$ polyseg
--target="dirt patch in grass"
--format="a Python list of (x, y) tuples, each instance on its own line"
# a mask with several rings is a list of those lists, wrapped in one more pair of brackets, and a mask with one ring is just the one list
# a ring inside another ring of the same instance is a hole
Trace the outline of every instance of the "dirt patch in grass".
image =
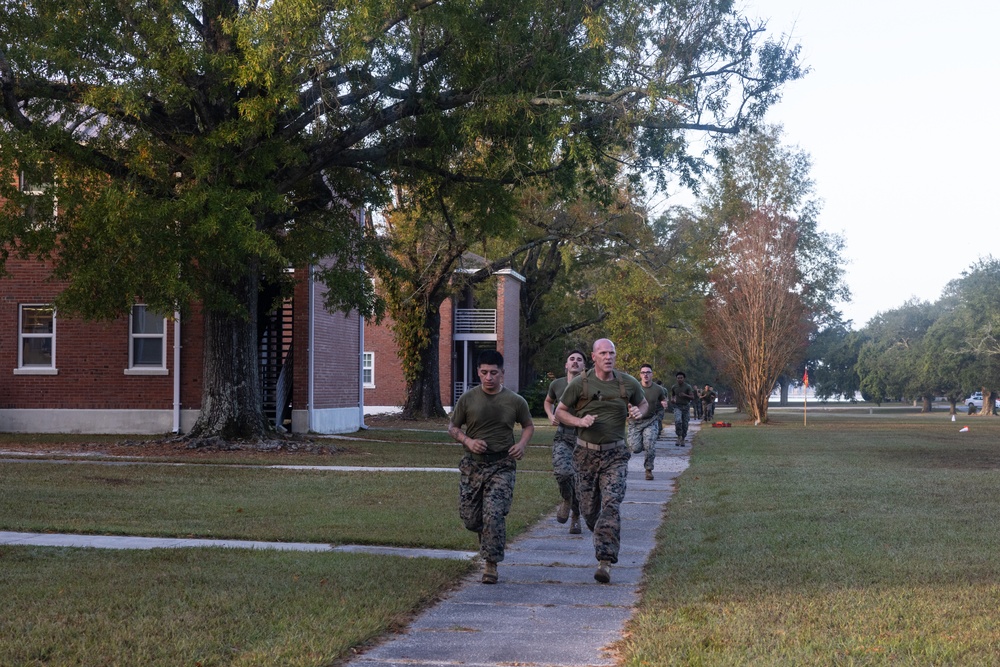
[(448, 417), (425, 419), (406, 419), (397, 414), (384, 414), (380, 415), (370, 415), (365, 417), (365, 423), (369, 428), (396, 429), (434, 430), (442, 430), (447, 429), (449, 422)]

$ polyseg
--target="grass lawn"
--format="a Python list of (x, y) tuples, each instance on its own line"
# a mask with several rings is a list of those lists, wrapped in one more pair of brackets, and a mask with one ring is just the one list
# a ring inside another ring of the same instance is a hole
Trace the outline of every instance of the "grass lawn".
[(945, 413), (825, 413), (809, 411), (809, 425), (803, 429), (800, 415), (774, 413), (775, 425), (703, 430), (698, 436), (689, 468), (681, 478), (649, 566), (640, 607), (620, 645), (625, 665), (985, 665), (1000, 662), (1000, 538), (994, 522), (1000, 514), (1000, 419), (961, 417), (953, 424)]
[[(404, 625), (409, 617), (458, 581), (473, 565), (467, 562), (366, 555), (209, 549), (128, 551), (0, 546), (0, 665), (203, 665), (332, 665), (350, 655), (352, 650)], [(462, 527), (457, 510), (459, 449), (436, 433), (425, 444), (412, 444), (410, 434), (384, 431), (386, 442), (337, 442), (354, 460), (340, 455), (248, 455), (221, 452), (198, 458), (198, 462), (353, 465), (417, 467), (435, 465), (455, 468), (455, 473), (301, 471), (229, 466), (97, 465), (88, 461), (0, 461), (0, 530), (76, 532), (419, 546), (476, 551), (476, 538)], [(558, 498), (547, 448), (537, 447), (520, 463), (514, 505), (507, 522), (511, 538), (555, 508)], [(32, 438), (0, 436), (0, 448), (32, 449)], [(46, 448), (80, 444), (71, 436), (36, 438)], [(117, 439), (85, 436), (88, 443), (113, 444)]]
[(468, 562), (344, 554), (206, 549), (127, 551), (17, 547), (0, 547), (0, 664), (11, 667), (51, 665), (154, 666), (327, 666), (351, 654), (351, 650), (394, 628), (402, 627), (414, 610), (430, 602), (472, 566)]
[[(171, 462), (259, 465), (293, 464), (298, 465), (355, 466), (450, 467), (456, 469), (463, 454), (462, 447), (447, 435), (447, 420), (404, 423), (406, 428), (376, 427), (343, 436), (317, 437), (313, 441), (324, 451), (268, 452), (187, 450), (183, 445), (165, 446), (160, 441), (164, 437), (54, 434), (0, 434), (0, 461), (4, 458), (3, 452), (14, 452), (6, 457), (30, 453), (50, 458), (65, 456), (66, 451), (97, 459), (112, 456), (117, 459)], [(524, 459), (518, 463), (518, 470), (551, 472), (551, 444), (555, 429), (546, 423), (536, 423), (536, 429)]]

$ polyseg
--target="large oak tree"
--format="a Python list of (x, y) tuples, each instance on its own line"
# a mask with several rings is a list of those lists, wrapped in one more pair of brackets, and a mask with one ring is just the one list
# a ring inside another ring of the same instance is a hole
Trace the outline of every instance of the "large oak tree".
[[(722, 0), (576, 0), (272, 0), (177, 0), (149, 3), (109, 0), (0, 0), (0, 170), (50, 185), (31, 202), (2, 178), (8, 204), (0, 209), (0, 259), (12, 252), (52, 260), (56, 277), (69, 281), (59, 308), (95, 318), (122, 315), (137, 298), (165, 313), (198, 302), (206, 317), (205, 397), (196, 432), (254, 438), (264, 433), (255, 360), (259, 294), (288, 281), (286, 268), (324, 262), (319, 278), (330, 287), (328, 307), (374, 313), (379, 304), (360, 268), (379, 261), (378, 243), (358, 225), (358, 208), (385, 205), (395, 184), (441, 187), (453, 210), (465, 216), (479, 209), (507, 221), (515, 199), (509, 187), (537, 174), (563, 173), (570, 188), (573, 175), (591, 169), (609, 171), (625, 151), (635, 169), (688, 166), (683, 133), (688, 130), (731, 132), (757, 119), (776, 98), (782, 83), (799, 75), (795, 49), (763, 38), (763, 26), (750, 24)], [(59, 216), (43, 215), (58, 200)]]

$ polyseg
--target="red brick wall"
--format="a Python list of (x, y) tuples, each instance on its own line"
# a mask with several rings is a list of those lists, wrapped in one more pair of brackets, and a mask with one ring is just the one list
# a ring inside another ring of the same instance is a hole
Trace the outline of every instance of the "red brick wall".
[(366, 351), (374, 352), (374, 388), (366, 388), (364, 392), (364, 401), (366, 406), (385, 406), (402, 407), (405, 401), (406, 390), (401, 363), (391, 329), (393, 322), (388, 316), (378, 325), (366, 321), (364, 346)]
[[(365, 406), (382, 406), (403, 407), (406, 399), (406, 388), (397, 346), (391, 330), (393, 320), (387, 316), (381, 324), (365, 323), (365, 351), (375, 352), (375, 388), (365, 388)], [(449, 299), (441, 305), (440, 317), (439, 361), (438, 366), (442, 405), (449, 406), (453, 403), (451, 395), (452, 390), (453, 346), (452, 336), (453, 326), (453, 302)]]
[(314, 361), (314, 409), (357, 407), (359, 403), (360, 369), (360, 323), (358, 314), (329, 313), (323, 307), (323, 298), (326, 288), (320, 282), (314, 285), (314, 350), (309, 349), (309, 290), (308, 269), (296, 270), (298, 280), (294, 294), (293, 363), (293, 410), (308, 410), (309, 366), (310, 352)]
[[(173, 407), (173, 323), (168, 320), (166, 363), (169, 375), (125, 375), (129, 353), (128, 318), (123, 318), (109, 322), (92, 322), (56, 314), (55, 359), (56, 375), (14, 375), (18, 358), (18, 305), (51, 303), (62, 286), (48, 281), (49, 266), (41, 262), (10, 260), (6, 263), (10, 275), (0, 279), (0, 373), (5, 379), (0, 385), (0, 409), (30, 408), (75, 409), (169, 409)], [(200, 314), (196, 313), (182, 320), (182, 407), (196, 409), (200, 407), (202, 355)]]

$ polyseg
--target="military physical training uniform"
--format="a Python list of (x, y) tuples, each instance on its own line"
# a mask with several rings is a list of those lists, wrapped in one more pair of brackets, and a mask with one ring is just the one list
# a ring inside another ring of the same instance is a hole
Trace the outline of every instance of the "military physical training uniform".
[(714, 417), (715, 403), (717, 395), (714, 390), (710, 389), (709, 391), (702, 394), (701, 399), (703, 406), (703, 419), (709, 421)]
[(655, 443), (661, 431), (662, 421), (665, 411), (660, 401), (668, 399), (667, 391), (661, 385), (653, 384), (649, 387), (642, 387), (648, 406), (647, 411), (640, 420), (628, 420), (627, 435), (629, 444), (633, 453), (639, 453), (645, 451), (644, 464), (644, 469), (651, 472), (654, 468), (655, 452)]
[(675, 430), (677, 438), (676, 444), (682, 447), (687, 434), (690, 420), (689, 405), (692, 399), (688, 395), (692, 396), (696, 395), (695, 391), (691, 385), (686, 382), (681, 385), (676, 384), (671, 385), (670, 392), (671, 401), (673, 405)]
[[(553, 472), (558, 485), (560, 494), (563, 500), (569, 503), (574, 516), (579, 515), (579, 507), (575, 487), (575, 479), (576, 473), (573, 458), (573, 453), (576, 446), (577, 430), (573, 427), (560, 424), (556, 430), (552, 446), (552, 458)], [(554, 380), (549, 386), (547, 396), (551, 399), (553, 406), (557, 407), (563, 392), (569, 384), (565, 376)]]
[(581, 515), (594, 536), (595, 555), (598, 561), (617, 562), (620, 545), (621, 518), (620, 507), (626, 491), (627, 465), (631, 455), (625, 440), (625, 429), (629, 404), (639, 406), (644, 398), (641, 384), (632, 376), (616, 371), (610, 381), (605, 382), (597, 378), (593, 369), (573, 379), (559, 400), (573, 416), (582, 417), (592, 413), (597, 419), (589, 428), (579, 429), (574, 459), (576, 470), (576, 485)]
[(531, 423), (530, 411), (524, 398), (504, 387), (498, 394), (488, 394), (478, 386), (464, 393), (457, 402), (451, 416), (451, 423), (460, 429), (464, 424), (466, 435), (472, 439), (483, 439), (487, 444), (487, 451), (481, 455), (467, 451), (460, 463), (460, 479), (459, 512), (465, 528), (480, 535), (480, 554), (485, 561), (496, 563), (503, 561), (506, 539), (505, 518), (511, 508), (516, 472), (516, 461), (509, 456), (509, 449), (514, 445), (513, 426), (515, 422), (522, 425)]

